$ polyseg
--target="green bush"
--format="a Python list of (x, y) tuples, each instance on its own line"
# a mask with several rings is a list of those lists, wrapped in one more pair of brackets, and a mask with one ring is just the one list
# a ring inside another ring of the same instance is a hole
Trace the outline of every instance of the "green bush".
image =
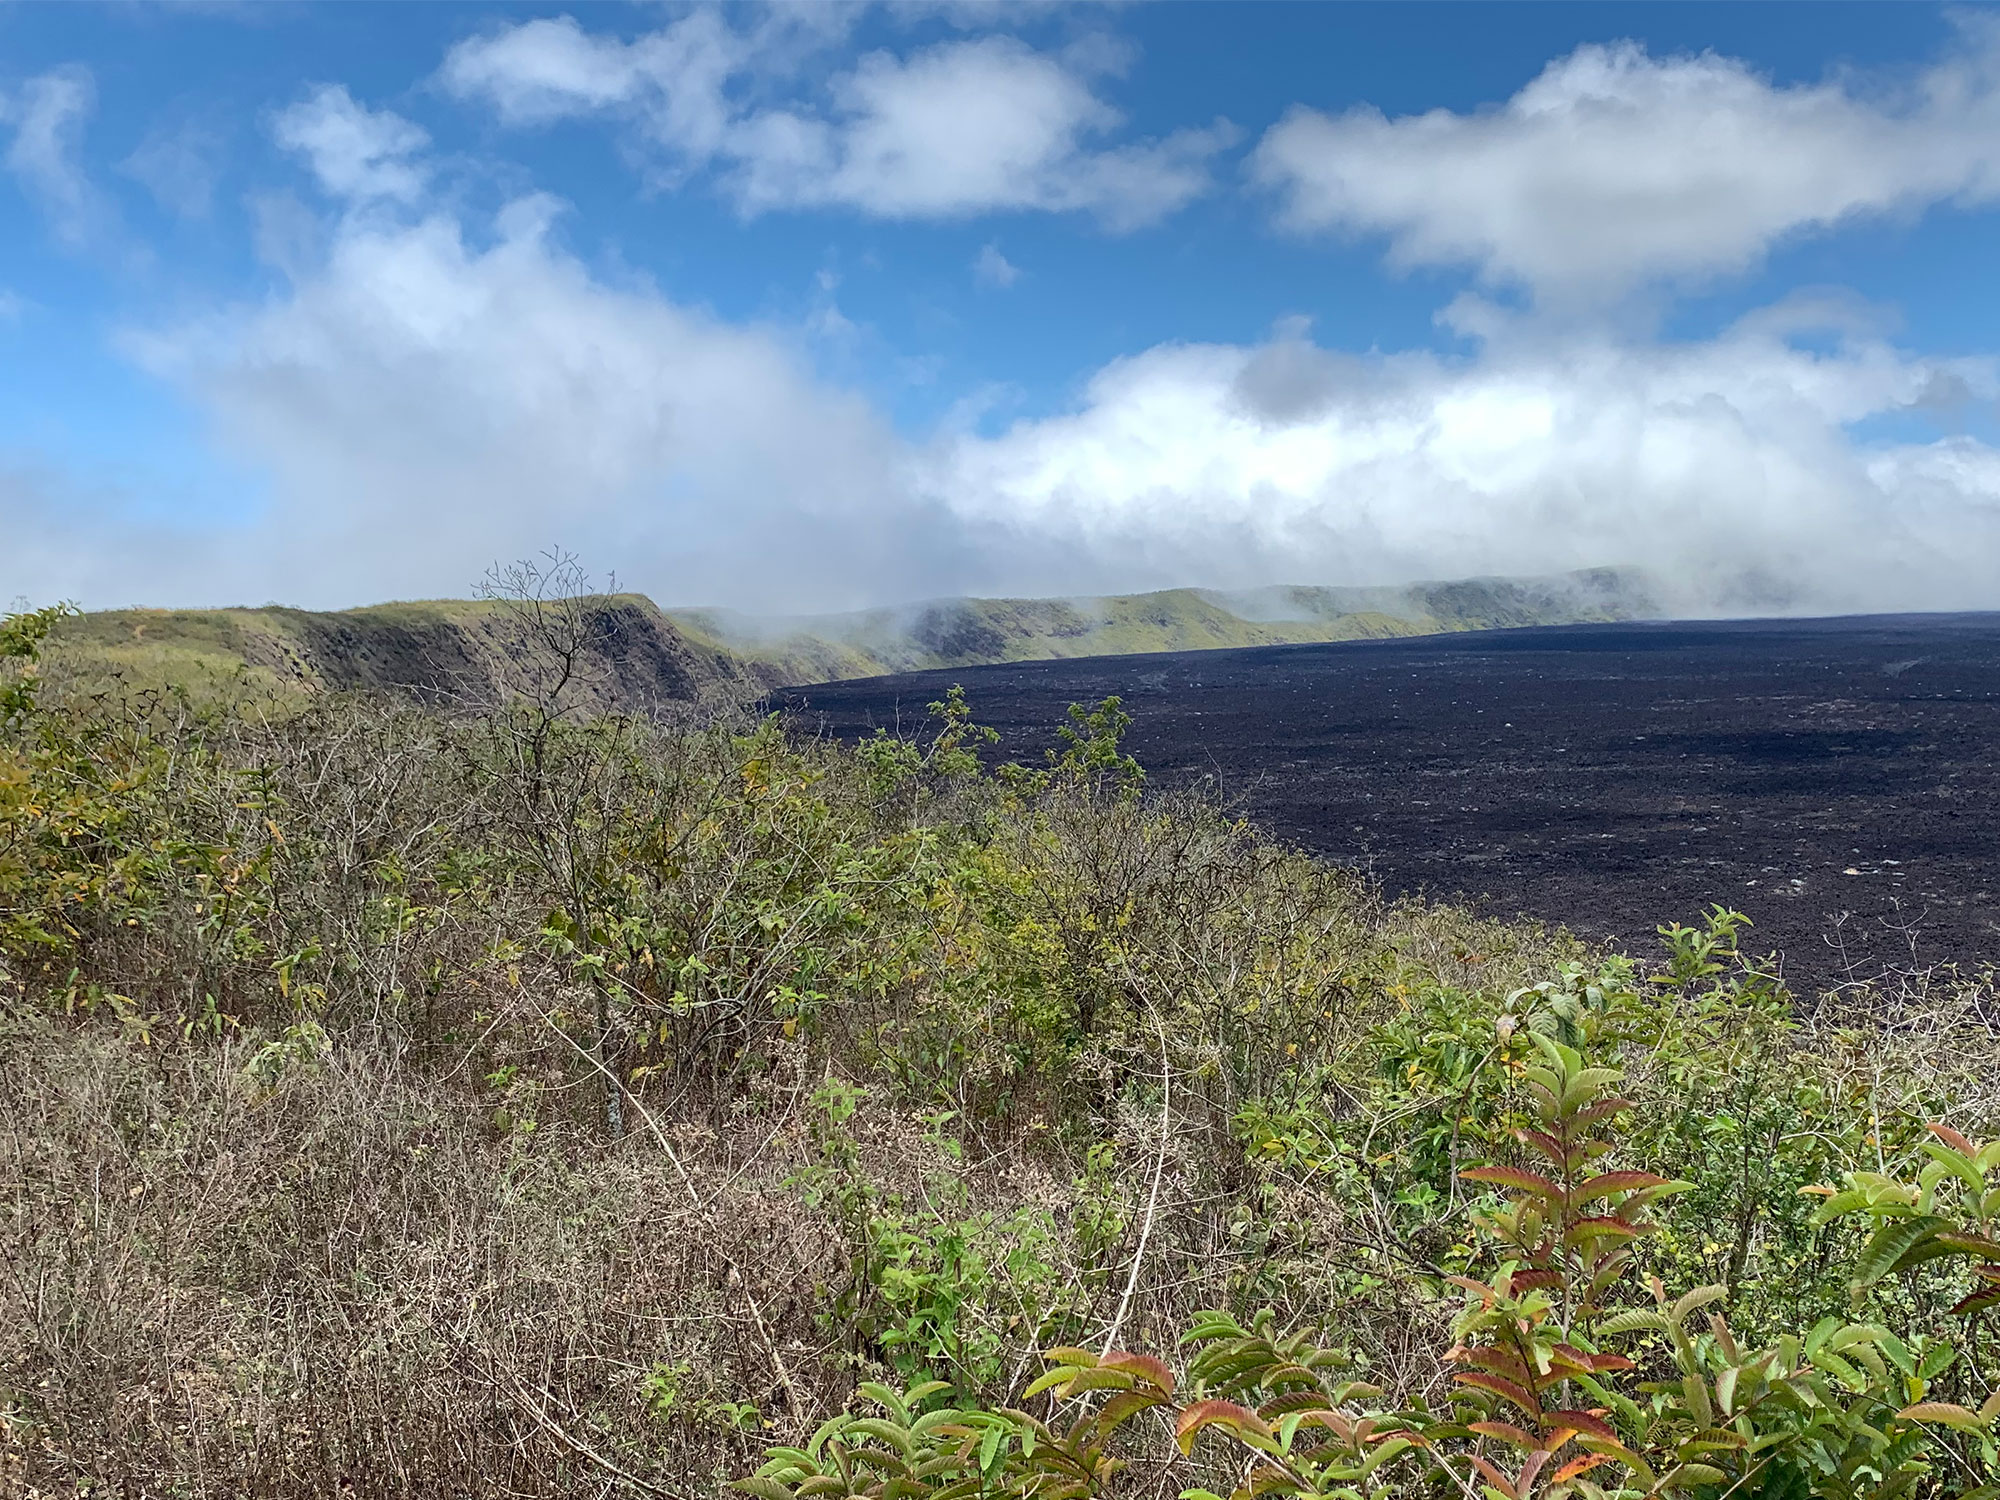
[[(1341, 1376), (1344, 1359), (1301, 1333), (1272, 1334), (1268, 1312), (1246, 1327), (1225, 1311), (1202, 1312), (1180, 1342), (1192, 1349), (1182, 1376), (1143, 1354), (1058, 1347), (1023, 1396), (1051, 1395), (1048, 1414), (958, 1404), (926, 1411), (944, 1386), (863, 1390), (885, 1416), (835, 1418), (804, 1447), (779, 1447), (739, 1489), (767, 1500), (811, 1497), (1095, 1496), (1116, 1493), (1131, 1459), (1117, 1455), (1113, 1439), (1145, 1411), (1165, 1410), (1184, 1459), (1209, 1433), (1223, 1445), (1237, 1500), (1272, 1494), (1346, 1500), (1415, 1493), (1480, 1494), (1494, 1500), (1723, 1495), (1900, 1496), (1926, 1488), (1964, 1497), (1993, 1495), (2000, 1480), (2000, 1391), (1974, 1407), (1938, 1397), (1960, 1353), (1945, 1340), (1830, 1315), (1760, 1348), (1740, 1340), (1721, 1311), (1730, 1289), (1717, 1283), (1671, 1294), (1658, 1276), (1636, 1277), (1637, 1247), (1657, 1231), (1655, 1207), (1693, 1185), (1614, 1163), (1609, 1127), (1634, 1104), (1610, 1091), (1622, 1074), (1539, 1031), (1499, 1029), (1493, 1051), (1517, 1077), (1521, 1122), (1512, 1129), (1526, 1162), (1468, 1166), (1459, 1179), (1503, 1194), (1468, 1215), (1483, 1276), (1450, 1276), (1465, 1295), (1444, 1360), (1452, 1384), (1448, 1398), (1383, 1408), (1380, 1388)], [(2000, 1140), (1983, 1146), (1936, 1124), (1917, 1181), (1854, 1171), (1814, 1217), (1868, 1216), (1877, 1224), (1850, 1267), (1856, 1292), (1933, 1261), (1966, 1262), (1970, 1289), (1952, 1311), (1972, 1316), (2000, 1304)], [(1180, 1491), (1186, 1500), (1223, 1500), (1198, 1482)]]
[[(1737, 1386), (1829, 1381), (1819, 1449), (1781, 1428), (1785, 1482), (1945, 1491), (1990, 1462), (1973, 1427), (1996, 1381), (1992, 1309), (1971, 1305), (1960, 1231), (1990, 1237), (1935, 1119), (1983, 1139), (2000, 1128), (2000, 1064), (1989, 984), (1940, 974), (1832, 997), (1788, 994), (1730, 911), (1664, 930), (1659, 960), (1594, 950), (1568, 934), (1405, 900), (1278, 845), (1194, 794), (1144, 787), (1124, 757), (1119, 705), (1080, 705), (1033, 770), (996, 767), (962, 694), (946, 695), (922, 738), (842, 748), (739, 713), (601, 717), (563, 676), (528, 672), (506, 700), (424, 705), (365, 695), (202, 703), (37, 675), (45, 613), (0, 624), (0, 1474), (40, 1494), (711, 1494), (782, 1442), (861, 1494), (909, 1466), (965, 1484), (1231, 1490), (1272, 1454), (1212, 1421), (1172, 1444), (1164, 1412), (1213, 1398), (1259, 1413), (1285, 1393), (1232, 1384), (1217, 1362), (1272, 1350), (1313, 1373), (1327, 1417), (1259, 1416), (1291, 1465), (1321, 1437), (1340, 1445), (1311, 1483), (1462, 1496), (1485, 1458), (1517, 1489), (1526, 1457), (1440, 1430), (1481, 1420), (1550, 1435), (1499, 1406), (1474, 1415), (1455, 1349), (1491, 1346), (1465, 1310), (1524, 1305), (1489, 1220), (1523, 1201), (1472, 1174), (1482, 1164), (1538, 1171), (1516, 1132), (1539, 1127), (1528, 1074), (1581, 1047), (1624, 1072), (1620, 1157), (1689, 1187), (1654, 1203), (1601, 1316), (1663, 1315), (1646, 1286), (1725, 1289), (1686, 1326), (1709, 1395), (1736, 1354), (1779, 1355)], [(1570, 1348), (1639, 1362), (1604, 1375), (1654, 1428), (1603, 1405), (1616, 1438), (1660, 1478), (1679, 1397), (1630, 1384), (1687, 1380), (1671, 1329), (1609, 1333), (1558, 1310)], [(1898, 1383), (1897, 1406), (1955, 1409), (1872, 1424), (1886, 1448), (1839, 1420)], [(1108, 1342), (1166, 1350), (1193, 1327), (1187, 1369), (1100, 1355)], [(1051, 1346), (1063, 1351), (1025, 1426), (1005, 1408)], [(840, 1417), (861, 1390), (895, 1397), (874, 1417)]]

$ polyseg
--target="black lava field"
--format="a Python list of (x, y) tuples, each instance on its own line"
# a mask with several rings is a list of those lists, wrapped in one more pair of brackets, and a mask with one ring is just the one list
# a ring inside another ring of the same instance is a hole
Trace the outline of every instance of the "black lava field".
[(1794, 982), (1827, 984), (1913, 963), (2000, 964), (2000, 614), (1533, 628), (1401, 640), (1037, 662), (909, 674), (788, 690), (783, 698), (803, 723), (840, 736), (921, 728), (927, 703), (962, 682), (978, 719), (1001, 730), (1004, 755), (1037, 760), (1069, 703), (1120, 694), (1135, 719), (1127, 744), (1157, 783), (1213, 776), (1225, 801), (1277, 838), (1373, 872), (1390, 891), (1453, 895), (1496, 915), (1526, 914), (1633, 947), (1651, 943), (1654, 927), (1722, 902), (1754, 918), (1753, 946), (1781, 951)]

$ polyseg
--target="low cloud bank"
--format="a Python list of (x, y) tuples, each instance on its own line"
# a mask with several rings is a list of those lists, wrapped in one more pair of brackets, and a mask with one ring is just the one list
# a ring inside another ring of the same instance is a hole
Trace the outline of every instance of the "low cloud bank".
[(1258, 345), (1162, 345), (1099, 370), (1072, 412), (913, 446), (856, 394), (824, 383), (781, 331), (726, 325), (643, 284), (608, 285), (552, 242), (550, 200), (514, 203), (483, 247), (453, 218), (344, 220), (320, 266), (268, 303), (134, 340), (134, 354), (206, 409), (225, 452), (269, 477), (264, 518), (217, 535), (138, 533), (114, 510), (27, 475), (0, 484), (11, 535), (34, 539), (7, 561), (0, 592), (76, 593), (92, 604), (279, 599), (313, 605), (464, 592), (490, 561), (561, 541), (659, 599), (799, 613), (959, 592), (1070, 594), (1284, 582), (1366, 583), (1628, 563), (1648, 567), (1688, 613), (2000, 607), (2000, 452), (1968, 436), (1904, 443), (1862, 441), (1857, 423), (1992, 405), (2000, 391), (1992, 361), (1926, 359), (1900, 350), (1840, 305), (1791, 304), (1756, 315), (1709, 341), (1661, 345), (1579, 332), (1548, 339), (1534, 322), (1487, 317), (1476, 353), (1454, 360), (1426, 352), (1357, 357), (1321, 348), (1296, 324)]
[(1659, 346), (1577, 334), (1552, 343), (1500, 326), (1473, 357), (1453, 362), (1425, 353), (1358, 358), (1323, 350), (1292, 329), (1260, 347), (1169, 345), (1111, 365), (1096, 376), (1080, 411), (940, 452), (928, 482), (968, 516), (1044, 536), (1050, 551), (1133, 587), (1161, 580), (1374, 582), (1636, 563), (1659, 575), (1677, 609), (1697, 613), (2000, 606), (2000, 454), (1970, 438), (1869, 446), (1852, 435), (1854, 424), (1924, 409), (1940, 388), (1989, 405), (1997, 388), (1991, 362), (1921, 360), (1854, 329), (1837, 333), (1833, 352), (1815, 354), (1792, 341), (1826, 320), (1803, 313), (1750, 319), (1709, 342)]

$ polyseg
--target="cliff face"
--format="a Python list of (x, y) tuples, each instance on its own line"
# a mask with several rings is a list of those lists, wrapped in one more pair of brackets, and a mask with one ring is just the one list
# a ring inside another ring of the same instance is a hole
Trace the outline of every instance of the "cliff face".
[[(331, 688), (402, 689), (436, 702), (489, 702), (534, 689), (554, 665), (550, 648), (505, 611), (465, 616), (363, 610), (337, 614), (297, 614), (292, 624), (318, 681)], [(739, 662), (724, 653), (700, 653), (647, 600), (618, 597), (590, 602), (579, 612), (577, 670), (570, 691), (579, 709), (599, 711), (691, 703), (716, 690), (755, 689)]]
[[(764, 621), (711, 610), (665, 612), (639, 595), (569, 601), (570, 631), (581, 643), (568, 701), (585, 710), (647, 712), (709, 700), (750, 700), (771, 689), (911, 670), (1013, 661), (1346, 640), (1500, 627), (1612, 621), (1656, 614), (1642, 576), (1606, 569), (1546, 579), (1489, 579), (1371, 588), (1277, 587), (1235, 592), (1179, 589), (1141, 595), (1065, 600), (960, 599), (829, 616)], [(195, 690), (245, 684), (280, 694), (349, 689), (402, 690), (434, 704), (483, 704), (534, 690), (553, 664), (548, 641), (520, 610), (486, 601), (429, 601), (320, 613), (277, 607), (201, 611), (127, 610), (88, 615), (65, 623), (58, 638), (59, 665), (83, 686), (116, 678), (131, 686), (180, 686)]]
[[(130, 610), (88, 615), (64, 624), (53, 665), (84, 685), (113, 678), (138, 687), (184, 687), (197, 691), (237, 683), (281, 694), (360, 689), (400, 691), (439, 706), (485, 704), (537, 691), (558, 669), (550, 639), (516, 611), (486, 603), (443, 601), (321, 613), (279, 608), (197, 611)], [(564, 700), (584, 711), (647, 712), (714, 698), (747, 699), (769, 688), (768, 675), (727, 650), (692, 641), (647, 600), (632, 595), (575, 602), (572, 618), (553, 634), (570, 636), (578, 645)]]

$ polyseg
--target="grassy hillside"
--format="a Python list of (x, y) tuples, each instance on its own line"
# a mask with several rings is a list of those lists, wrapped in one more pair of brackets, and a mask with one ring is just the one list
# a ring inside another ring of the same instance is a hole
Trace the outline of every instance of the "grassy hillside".
[[(393, 603), (337, 612), (311, 612), (275, 606), (208, 610), (122, 610), (86, 614), (63, 621), (50, 648), (50, 671), (88, 692), (107, 686), (186, 688), (204, 697), (253, 693), (295, 698), (326, 689), (382, 688), (410, 691), (426, 701), (488, 701), (547, 666), (548, 649), (522, 611), (492, 600), (445, 600)], [(594, 708), (639, 708), (655, 703), (691, 703), (714, 697), (745, 698), (772, 685), (743, 656), (685, 635), (641, 596), (621, 595), (591, 600), (581, 627), (586, 701)]]
[[(1391, 588), (1278, 587), (1234, 593), (1181, 589), (1139, 595), (1067, 600), (953, 600), (827, 616), (763, 619), (717, 610), (662, 610), (641, 595), (621, 595), (588, 601), (586, 666), (596, 707), (638, 708), (719, 698), (748, 699), (772, 688), (926, 668), (1010, 661), (1406, 636), (1457, 630), (1639, 618), (1654, 609), (1639, 574), (1597, 570), (1541, 580), (1482, 579)], [(63, 622), (50, 649), (50, 669), (86, 692), (107, 687), (182, 687), (205, 696), (251, 692), (294, 699), (323, 689), (396, 688), (430, 701), (487, 701), (547, 663), (548, 651), (519, 607), (485, 599), (401, 602), (324, 614), (280, 607), (96, 612)]]
[(1136, 595), (1060, 600), (958, 599), (838, 615), (764, 619), (711, 610), (668, 611), (668, 617), (692, 637), (737, 654), (781, 685), (995, 662), (1380, 638), (1462, 630), (1644, 618), (1657, 610), (1643, 577), (1634, 570), (1597, 569), (1544, 579), (1480, 579), (1379, 588), (1276, 587), (1234, 592), (1181, 589)]

